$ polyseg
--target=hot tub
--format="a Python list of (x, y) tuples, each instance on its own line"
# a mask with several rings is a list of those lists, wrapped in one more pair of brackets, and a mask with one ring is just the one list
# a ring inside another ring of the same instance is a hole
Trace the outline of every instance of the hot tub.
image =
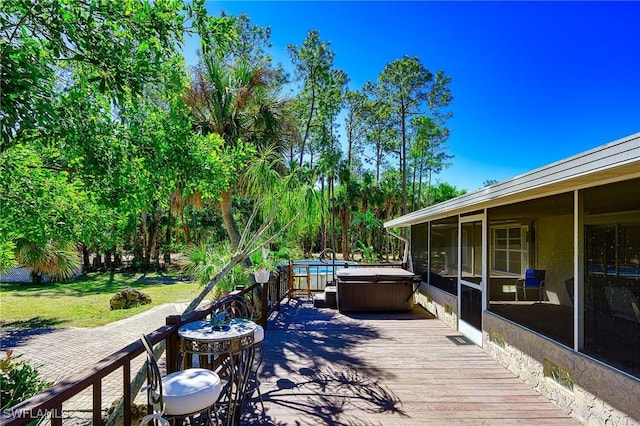
[(413, 307), (414, 280), (416, 276), (411, 272), (398, 268), (372, 267), (366, 268), (353, 268), (342, 269), (336, 272), (337, 278), (337, 307), (342, 312), (371, 312), (410, 311)]

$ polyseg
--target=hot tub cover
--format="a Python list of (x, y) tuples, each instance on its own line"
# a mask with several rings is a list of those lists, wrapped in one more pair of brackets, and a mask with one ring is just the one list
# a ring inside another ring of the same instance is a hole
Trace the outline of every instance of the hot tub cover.
[(390, 267), (367, 267), (365, 268), (347, 268), (339, 270), (335, 273), (338, 279), (344, 281), (399, 281), (409, 279), (415, 277), (415, 274), (409, 271), (400, 268)]

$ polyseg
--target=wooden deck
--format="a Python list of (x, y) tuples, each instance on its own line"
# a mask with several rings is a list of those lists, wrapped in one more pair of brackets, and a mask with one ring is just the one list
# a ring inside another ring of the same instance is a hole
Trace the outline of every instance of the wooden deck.
[(420, 308), (408, 314), (362, 314), (344, 315), (335, 310), (314, 308), (310, 302), (294, 300), (283, 306), (279, 314), (270, 320), (264, 343), (266, 358), (260, 372), (265, 409), (264, 416), (256, 397), (251, 404), (252, 418), (247, 417), (243, 424), (306, 425), (410, 425), (443, 424), (574, 425), (578, 423), (499, 365), (479, 348), (471, 344), (459, 345), (446, 336), (460, 335)]

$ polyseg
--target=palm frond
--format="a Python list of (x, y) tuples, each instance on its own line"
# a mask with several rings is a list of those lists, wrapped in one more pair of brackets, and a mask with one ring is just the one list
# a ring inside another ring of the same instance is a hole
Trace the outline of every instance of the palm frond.
[(80, 262), (77, 250), (73, 244), (60, 242), (49, 241), (42, 246), (30, 241), (22, 239), (16, 243), (15, 259), (19, 263), (33, 270), (35, 273), (48, 275), (51, 279), (56, 281), (68, 279), (78, 272), (80, 266)]

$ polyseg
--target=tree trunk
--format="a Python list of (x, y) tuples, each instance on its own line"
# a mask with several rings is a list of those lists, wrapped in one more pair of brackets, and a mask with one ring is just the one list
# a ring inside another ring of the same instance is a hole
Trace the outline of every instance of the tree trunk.
[(105, 250), (104, 257), (104, 262), (105, 266), (107, 269), (111, 269), (113, 267), (112, 258), (112, 251), (110, 250)]
[(335, 207), (334, 181), (332, 177), (329, 182), (329, 200), (330, 204), (331, 226), (331, 235), (330, 233), (331, 241), (331, 248), (333, 249), (334, 253), (333, 255), (335, 260), (335, 251), (337, 250), (337, 245), (335, 223), (336, 216)]
[(114, 250), (114, 267), (117, 268), (121, 268), (122, 266), (122, 256), (120, 252), (116, 251), (115, 247)]
[[(300, 153), (299, 166), (301, 167), (303, 163), (303, 158), (306, 141), (310, 132), (311, 124), (315, 108), (316, 95), (315, 94), (315, 86), (316, 85), (312, 84), (312, 94), (310, 111), (308, 119), (306, 124), (305, 129), (304, 135), (301, 142), (301, 148)], [(315, 78), (312, 74), (309, 78)]]
[(422, 185), (423, 168), (424, 162), (422, 159), (420, 162), (420, 166), (418, 180), (419, 184), (418, 185), (418, 196), (417, 201), (418, 199), (417, 207), (419, 210), (422, 206), (421, 205)]
[(348, 135), (347, 140), (348, 144), (347, 157), (347, 166), (350, 170), (351, 166), (352, 159), (353, 141), (353, 123), (355, 119), (353, 116), (353, 111), (352, 111), (348, 114), (350, 115), (349, 120)]
[[(320, 250), (322, 253), (327, 247), (327, 230), (325, 216), (325, 210), (329, 210), (323, 208), (321, 211), (321, 224), (320, 235), (321, 233)], [(323, 205), (325, 199), (324, 195), (325, 185), (325, 181), (324, 176), (320, 176), (321, 186), (321, 191), (320, 195)]]
[(155, 201), (151, 212), (148, 216), (149, 220), (147, 222), (147, 233), (148, 237), (146, 242), (145, 259), (145, 263), (150, 266), (151, 264), (152, 257), (155, 257), (155, 248), (157, 239), (159, 219), (158, 216), (158, 203)]
[(183, 221), (182, 219), (183, 225), (183, 229), (185, 240), (185, 245), (189, 245), (191, 241), (190, 236), (188, 221), (188, 219), (183, 213)]
[(137, 231), (134, 237), (133, 248), (133, 255), (132, 264), (136, 270), (141, 264), (144, 260), (144, 224), (146, 222), (145, 215), (146, 214), (142, 214), (142, 222), (138, 228), (138, 233)]
[(350, 256), (349, 243), (349, 232), (348, 209), (344, 209), (341, 215), (342, 233), (342, 251), (344, 260), (349, 260)]
[(379, 182), (380, 180), (380, 171), (382, 160), (382, 144), (379, 140), (376, 146), (376, 181)]
[(416, 208), (416, 176), (417, 168), (414, 160), (412, 168), (412, 199), (411, 197), (412, 203), (412, 209), (415, 210)]
[(96, 245), (94, 257), (93, 262), (93, 268), (96, 270), (102, 269), (101, 268), (103, 264), (102, 263), (101, 256), (99, 250), (99, 246)]
[(406, 162), (406, 154), (407, 150), (406, 141), (406, 125), (405, 121), (406, 117), (406, 113), (404, 105), (401, 105), (400, 109), (401, 129), (402, 142), (401, 153), (401, 158), (400, 160), (402, 176), (402, 215), (405, 215), (407, 212), (407, 185)]
[(220, 204), (222, 216), (229, 239), (232, 250), (235, 252), (238, 248), (241, 236), (236, 223), (233, 217), (232, 202), (232, 190), (222, 191)]
[(428, 175), (427, 200), (427, 204), (430, 205), (431, 205), (431, 199), (432, 193), (431, 195), (432, 183), (432, 174), (430, 168), (428, 171)]
[(87, 247), (83, 242), (81, 245), (82, 250), (83, 262), (83, 270), (85, 271), (90, 269), (91, 267), (89, 252)]
[(170, 259), (171, 249), (171, 240), (173, 227), (174, 219), (169, 210), (168, 213), (168, 218), (167, 225), (165, 233), (164, 250), (164, 261), (165, 265), (171, 263), (171, 257)]

